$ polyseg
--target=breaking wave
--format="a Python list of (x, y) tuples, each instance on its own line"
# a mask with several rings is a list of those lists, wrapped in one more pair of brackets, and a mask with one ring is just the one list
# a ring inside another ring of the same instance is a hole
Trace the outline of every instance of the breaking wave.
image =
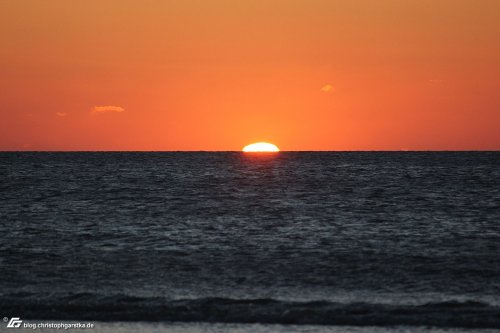
[(325, 301), (299, 302), (284, 301), (272, 299), (244, 299), (210, 298), (171, 300), (158, 297), (146, 298), (121, 295), (105, 296), (87, 293), (81, 293), (68, 296), (50, 296), (45, 298), (35, 297), (25, 294), (19, 294), (2, 297), (0, 301), (0, 312), (6, 315), (19, 316), (28, 319), (87, 320), (108, 321), (171, 321), (192, 322), (196, 321), (234, 323), (262, 323), (285, 324), (379, 326), (406, 325), (419, 325), (450, 327), (489, 328), (500, 328), (500, 307), (476, 301), (461, 302), (452, 300), (444, 302), (415, 305), (405, 305), (362, 303), (341, 303)]

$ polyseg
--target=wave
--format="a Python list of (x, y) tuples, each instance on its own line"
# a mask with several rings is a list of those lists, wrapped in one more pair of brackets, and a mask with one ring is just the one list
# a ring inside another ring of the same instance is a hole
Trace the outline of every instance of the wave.
[(454, 301), (416, 305), (403, 305), (368, 303), (341, 303), (325, 301), (294, 302), (271, 299), (243, 299), (209, 298), (173, 300), (158, 297), (146, 298), (122, 295), (106, 296), (87, 293), (81, 293), (68, 296), (51, 296), (45, 297), (23, 294), (2, 296), (0, 300), (0, 313), (10, 316), (20, 316), (27, 319), (62, 320), (127, 321), (173, 321), (190, 322), (257, 323), (328, 325), (380, 326), (407, 325), (478, 328), (500, 328), (500, 307), (481, 302), (471, 301), (462, 302)]

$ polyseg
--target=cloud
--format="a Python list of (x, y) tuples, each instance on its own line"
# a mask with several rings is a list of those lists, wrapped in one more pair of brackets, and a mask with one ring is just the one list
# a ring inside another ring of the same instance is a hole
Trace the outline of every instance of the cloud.
[(63, 117), (67, 116), (67, 113), (65, 112), (56, 112), (55, 115), (59, 117)]
[(110, 105), (106, 106), (94, 106), (92, 110), (92, 113), (104, 113), (111, 112), (120, 113), (125, 111), (124, 108), (123, 108), (119, 106), (113, 106)]
[(430, 79), (427, 81), (431, 84), (435, 84), (433, 85), (443, 83), (443, 80), (439, 79)]
[(323, 92), (327, 92), (326, 93), (332, 92), (334, 91), (334, 87), (332, 85), (328, 84), (324, 85), (320, 90)]

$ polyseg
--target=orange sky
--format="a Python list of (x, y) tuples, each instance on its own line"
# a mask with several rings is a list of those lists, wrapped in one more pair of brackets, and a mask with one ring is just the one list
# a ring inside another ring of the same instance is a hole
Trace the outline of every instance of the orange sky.
[(237, 150), (254, 141), (269, 141), (286, 150), (500, 150), (500, 0), (227, 0), (134, 0), (6, 0), (0, 3), (0, 150)]

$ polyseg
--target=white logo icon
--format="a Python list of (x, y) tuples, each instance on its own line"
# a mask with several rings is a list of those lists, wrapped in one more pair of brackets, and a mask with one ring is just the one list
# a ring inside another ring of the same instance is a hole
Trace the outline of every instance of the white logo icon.
[(19, 328), (21, 326), (22, 322), (19, 317), (12, 317), (8, 323), (6, 327), (9, 328)]

